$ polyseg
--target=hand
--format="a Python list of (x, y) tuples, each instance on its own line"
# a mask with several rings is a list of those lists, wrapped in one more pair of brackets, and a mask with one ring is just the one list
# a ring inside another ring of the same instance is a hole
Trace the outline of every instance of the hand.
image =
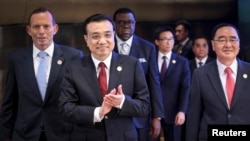
[(116, 94), (114, 90), (113, 92), (108, 94), (109, 95), (105, 95), (104, 99), (108, 104), (113, 106), (114, 107), (119, 106), (121, 103), (123, 99), (123, 94), (124, 96), (122, 89), (122, 85), (119, 85), (117, 89), (117, 93)]
[(150, 134), (153, 138), (157, 138), (160, 134), (161, 128), (161, 121), (157, 118), (153, 118), (152, 121), (151, 125)]
[(175, 119), (175, 124), (178, 125), (183, 125), (185, 121), (185, 113), (183, 112), (178, 112)]
[[(99, 115), (100, 114), (99, 116), (101, 117), (105, 115), (111, 111), (112, 107), (113, 106), (109, 104), (111, 103), (107, 102), (104, 98), (100, 111)], [(110, 94), (115, 94), (116, 92), (116, 90), (114, 89), (112, 90), (111, 90)]]

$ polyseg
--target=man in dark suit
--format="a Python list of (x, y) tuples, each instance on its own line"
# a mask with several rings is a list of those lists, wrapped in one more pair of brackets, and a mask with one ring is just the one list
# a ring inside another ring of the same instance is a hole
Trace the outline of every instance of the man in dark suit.
[[(192, 81), (190, 101), (189, 109), (187, 117), (187, 128), (186, 141), (207, 141), (209, 132), (207, 127), (210, 125), (219, 125), (217, 124), (228, 126), (235, 124), (241, 125), (244, 124), (250, 124), (250, 113), (249, 115), (250, 107), (250, 96), (249, 94), (250, 90), (249, 83), (250, 85), (250, 80), (248, 76), (250, 75), (250, 64), (240, 60), (237, 57), (240, 49), (239, 38), (239, 34), (238, 29), (234, 25), (226, 23), (222, 23), (215, 26), (212, 32), (212, 47), (215, 52), (217, 56), (217, 59), (199, 69), (196, 69), (193, 74)], [(229, 128), (229, 130), (234, 130), (234, 128)], [(231, 69), (230, 73), (226, 71)], [(229, 83), (232, 86), (228, 86)]]
[(204, 36), (196, 36), (194, 39), (192, 47), (192, 49), (194, 53), (195, 57), (189, 61), (190, 64), (191, 74), (193, 73), (194, 69), (198, 68), (212, 61), (213, 59), (213, 58), (209, 56), (209, 46), (207, 38)]
[(190, 23), (188, 21), (184, 20), (180, 20), (176, 22), (175, 27), (175, 31), (176, 41), (177, 41), (173, 49), (173, 52), (185, 57), (189, 60), (193, 58), (194, 56), (193, 52), (192, 51), (192, 44), (193, 42), (191, 38), (190, 39), (191, 28)]
[[(78, 58), (83, 55), (81, 51), (68, 47), (57, 44), (53, 42), (53, 36), (57, 33), (58, 29), (55, 17), (52, 12), (45, 8), (40, 8), (36, 9), (29, 15), (29, 24), (27, 27), (27, 32), (32, 38), (33, 42), (33, 46), (23, 48), (11, 54), (9, 58), (8, 71), (5, 92), (0, 117), (0, 140), (4, 141), (9, 139), (13, 141), (68, 141), (69, 137), (69, 133), (73, 127), (62, 118), (58, 111), (58, 99), (60, 92), (60, 85), (65, 66), (71, 61), (76, 58)], [(47, 61), (45, 69), (46, 69), (46, 79), (44, 83), (46, 87), (46, 93), (42, 96), (39, 90), (39, 84), (36, 78), (39, 74), (37, 72), (40, 59), (37, 55), (40, 52), (45, 52)]]
[[(114, 52), (113, 51), (115, 44), (114, 37), (115, 31), (113, 20), (107, 16), (102, 14), (96, 14), (87, 18), (84, 23), (84, 38), (91, 52), (91, 55), (77, 60), (70, 64), (65, 73), (64, 79), (62, 83), (61, 96), (59, 100), (60, 104), (60, 110), (71, 122), (75, 124), (71, 140), (76, 141), (137, 141), (137, 136), (136, 128), (133, 122), (133, 117), (144, 117), (148, 115), (150, 111), (149, 93), (140, 62), (136, 58), (125, 55), (121, 55)], [(107, 79), (98, 85), (98, 80), (104, 76)], [(105, 69), (101, 69), (97, 64), (105, 64)], [(100, 89), (106, 92), (101, 93)], [(100, 73), (106, 70), (104, 74)]]
[(172, 52), (174, 44), (174, 34), (173, 30), (169, 27), (158, 27), (154, 33), (154, 39), (155, 43), (158, 48), (157, 58), (158, 62), (158, 68), (161, 78), (161, 87), (163, 99), (164, 108), (165, 115), (161, 122), (165, 140), (168, 141), (182, 141), (182, 129), (186, 119), (186, 114), (188, 107), (189, 98), (190, 90), (190, 84), (191, 80), (190, 79), (191, 75), (188, 61), (186, 58), (176, 54)]
[[(159, 136), (161, 128), (160, 123), (161, 118), (164, 117), (163, 110), (162, 98), (160, 86), (160, 82), (157, 69), (155, 47), (152, 43), (134, 34), (135, 30), (136, 21), (134, 12), (128, 8), (118, 8), (114, 13), (113, 18), (116, 24), (116, 33), (115, 37), (116, 41), (115, 49), (114, 50), (119, 53), (135, 57), (140, 61), (143, 67), (146, 79), (150, 92), (150, 96), (151, 100), (152, 110), (151, 114), (147, 117), (139, 118), (134, 118), (134, 121), (137, 128), (139, 141), (146, 141), (152, 138), (148, 135), (151, 134), (153, 138)], [(150, 130), (150, 122), (152, 123)]]

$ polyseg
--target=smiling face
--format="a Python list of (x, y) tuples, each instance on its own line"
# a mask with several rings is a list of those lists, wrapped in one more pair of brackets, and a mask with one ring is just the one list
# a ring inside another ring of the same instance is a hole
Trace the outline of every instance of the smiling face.
[(212, 41), (212, 45), (213, 49), (215, 52), (219, 61), (225, 65), (229, 66), (236, 58), (239, 52), (240, 46), (239, 42), (239, 38), (236, 30), (232, 27), (228, 26), (226, 26), (219, 28), (216, 32), (213, 40)]
[(90, 22), (87, 26), (86, 28), (87, 34), (83, 36), (93, 56), (97, 59), (101, 61), (105, 60), (110, 54), (114, 48), (115, 43), (114, 42), (114, 34), (113, 25), (107, 20), (101, 20), (103, 21), (98, 21)]
[(27, 32), (31, 37), (35, 46), (38, 47), (39, 50), (44, 50), (50, 46), (53, 41), (53, 36), (57, 33), (58, 29), (58, 25), (57, 24), (53, 24), (53, 20), (52, 15), (48, 12), (39, 12), (41, 13), (36, 13), (32, 15), (30, 19), (30, 23), (27, 27)]

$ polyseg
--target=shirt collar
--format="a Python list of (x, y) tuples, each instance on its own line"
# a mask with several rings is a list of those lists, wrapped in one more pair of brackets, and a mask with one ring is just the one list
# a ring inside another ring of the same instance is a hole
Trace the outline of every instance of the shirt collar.
[(95, 58), (94, 57), (91, 53), (91, 57), (94, 63), (96, 69), (98, 69), (98, 66), (100, 62), (104, 62), (108, 70), (110, 67), (112, 55), (112, 51), (109, 56), (103, 61), (98, 60)]
[(117, 41), (117, 45), (119, 46), (123, 43), (127, 43), (129, 46), (130, 47), (131, 47), (133, 39), (133, 35), (127, 40), (126, 41), (122, 41), (117, 35), (116, 33), (115, 37)]
[[(54, 44), (52, 41), (52, 44), (46, 49), (43, 51), (45, 52), (51, 57), (52, 57), (54, 50)], [(37, 57), (38, 53), (42, 51), (40, 50), (33, 44), (33, 58)]]
[(232, 70), (233, 74), (235, 74), (236, 76), (237, 72), (238, 62), (237, 62), (236, 58), (230, 66), (226, 66), (223, 64), (217, 59), (216, 60), (219, 72), (221, 75), (225, 74), (225, 72), (224, 72), (226, 67), (230, 67)]

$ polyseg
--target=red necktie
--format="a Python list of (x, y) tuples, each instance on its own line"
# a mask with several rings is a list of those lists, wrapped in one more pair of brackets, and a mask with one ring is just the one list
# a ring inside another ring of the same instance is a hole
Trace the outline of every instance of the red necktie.
[(99, 68), (100, 68), (98, 80), (102, 96), (106, 96), (104, 95), (107, 94), (107, 76), (106, 75), (105, 64), (102, 62), (99, 63)]
[(162, 64), (160, 76), (160, 77), (162, 81), (164, 77), (167, 70), (166, 56), (163, 56), (162, 59), (163, 59), (163, 63)]
[(231, 104), (233, 96), (235, 84), (234, 80), (232, 76), (232, 71), (230, 67), (227, 67), (225, 70), (226, 75), (227, 73), (226, 84), (226, 89), (228, 98), (229, 106), (231, 106)]

